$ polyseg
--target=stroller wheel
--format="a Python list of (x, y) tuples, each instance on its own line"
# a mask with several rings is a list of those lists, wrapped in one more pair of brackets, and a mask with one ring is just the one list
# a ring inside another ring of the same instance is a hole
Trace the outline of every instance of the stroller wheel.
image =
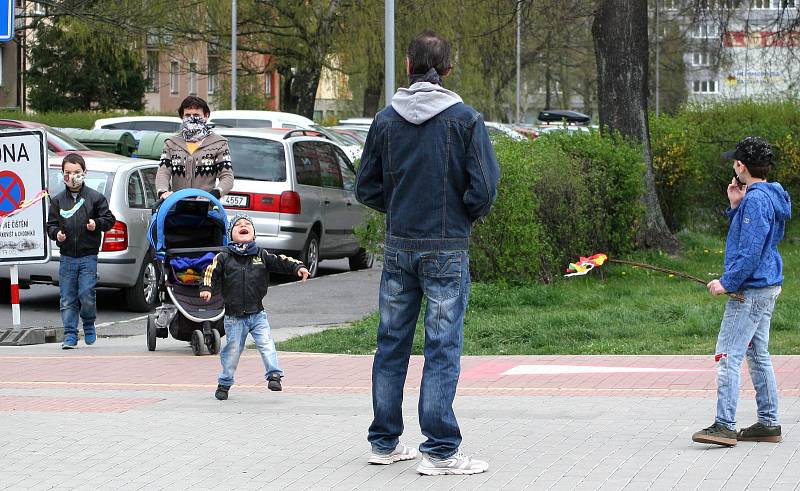
[(154, 315), (149, 313), (147, 320), (147, 346), (149, 351), (155, 351), (156, 347), (156, 340), (157, 328), (156, 330)]
[(211, 334), (209, 337), (207, 347), (210, 354), (215, 354), (219, 353), (221, 344), (221, 337), (219, 332), (217, 329), (211, 328)]
[(193, 330), (192, 337), (190, 342), (194, 355), (199, 356), (203, 354), (205, 350), (204, 349), (205, 344), (203, 332), (200, 330)]

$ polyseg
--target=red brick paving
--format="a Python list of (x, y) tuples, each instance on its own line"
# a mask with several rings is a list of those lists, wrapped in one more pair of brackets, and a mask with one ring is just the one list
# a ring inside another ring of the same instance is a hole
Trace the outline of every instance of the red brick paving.
[[(716, 397), (715, 363), (711, 356), (589, 356), (559, 355), (555, 356), (479, 356), (462, 358), (462, 376), (458, 388), (461, 394), (524, 395), (639, 396)], [(207, 390), (215, 385), (220, 367), (218, 357), (157, 353), (106, 355), (91, 356), (83, 352), (48, 356), (0, 355), (0, 387), (45, 387), (49, 386), (103, 389), (164, 390)], [(370, 392), (372, 356), (281, 353), (278, 358), (286, 374), (285, 390), (301, 392)], [(632, 367), (677, 370), (669, 372), (607, 373), (554, 373), (530, 375), (502, 375), (504, 371), (519, 365), (561, 365), (591, 367)], [(780, 392), (785, 396), (800, 396), (800, 356), (773, 356)], [(264, 390), (263, 369), (259, 355), (252, 352), (243, 357), (237, 371), (237, 385), (243, 389)], [(418, 391), (424, 359), (416, 356), (411, 359), (406, 391)], [(742, 366), (742, 384), (744, 392), (753, 392), (746, 368)]]

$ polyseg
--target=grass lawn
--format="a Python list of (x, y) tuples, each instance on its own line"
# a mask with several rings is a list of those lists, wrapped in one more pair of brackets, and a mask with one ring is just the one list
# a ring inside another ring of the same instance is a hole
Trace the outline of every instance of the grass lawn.
[[(464, 354), (475, 355), (502, 354), (706, 354), (714, 352), (715, 343), (727, 296), (711, 297), (704, 286), (688, 280), (638, 268), (613, 264), (607, 264), (586, 276), (567, 278), (550, 285), (514, 286), (474, 283), (465, 324)], [(784, 261), (784, 284), (772, 320), (770, 351), (774, 354), (800, 354), (800, 239), (784, 240), (781, 250)], [(656, 253), (641, 253), (627, 258), (679, 271), (710, 280), (719, 276), (722, 269), (724, 240), (695, 233), (680, 234), (683, 250), (678, 258)], [(338, 353), (366, 354), (374, 352), (378, 315), (374, 314), (347, 328), (330, 330), (289, 340), (278, 344), (278, 350)], [(414, 343), (414, 353), (420, 355), (424, 336), (420, 319)], [(364, 294), (378, 295), (376, 291)]]

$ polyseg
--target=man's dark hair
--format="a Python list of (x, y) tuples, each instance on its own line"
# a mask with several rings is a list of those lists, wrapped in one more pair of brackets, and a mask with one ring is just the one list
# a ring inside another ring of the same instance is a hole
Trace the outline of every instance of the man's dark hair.
[(182, 102), (178, 110), (179, 117), (183, 118), (183, 114), (186, 109), (196, 108), (202, 110), (204, 115), (210, 115), (210, 109), (208, 105), (205, 100), (196, 96), (187, 96)]
[(70, 153), (63, 158), (62, 163), (62, 173), (66, 163), (70, 163), (80, 165), (83, 171), (87, 170), (86, 169), (86, 164), (84, 158), (80, 155), (76, 153)]
[(450, 60), (451, 46), (449, 42), (440, 37), (434, 31), (426, 30), (416, 36), (408, 46), (406, 54), (410, 60), (411, 68), (411, 74), (424, 74), (428, 72), (433, 67), (441, 77), (452, 67)]

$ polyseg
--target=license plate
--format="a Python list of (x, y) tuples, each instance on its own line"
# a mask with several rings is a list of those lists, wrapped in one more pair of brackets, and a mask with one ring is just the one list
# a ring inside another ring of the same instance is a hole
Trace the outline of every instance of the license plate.
[(249, 196), (247, 195), (229, 194), (222, 197), (221, 201), (223, 206), (243, 208), (247, 208), (249, 205)]

